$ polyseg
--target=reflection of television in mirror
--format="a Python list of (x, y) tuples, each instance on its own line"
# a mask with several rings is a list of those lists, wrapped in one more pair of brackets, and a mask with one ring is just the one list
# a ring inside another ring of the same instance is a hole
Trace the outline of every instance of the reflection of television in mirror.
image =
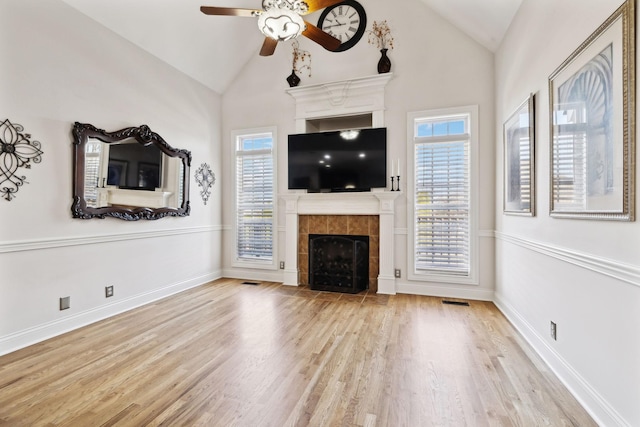
[(107, 180), (107, 185), (112, 185), (122, 189), (147, 190), (154, 190), (161, 187), (162, 151), (155, 145), (144, 146), (136, 142), (132, 143), (114, 144), (109, 145), (109, 152)]

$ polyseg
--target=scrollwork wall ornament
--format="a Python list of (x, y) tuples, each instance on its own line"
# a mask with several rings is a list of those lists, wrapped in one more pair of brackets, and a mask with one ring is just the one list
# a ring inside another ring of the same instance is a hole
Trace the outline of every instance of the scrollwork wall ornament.
[(212, 171), (210, 167), (207, 163), (203, 163), (196, 171), (195, 176), (196, 181), (198, 185), (201, 189), (200, 194), (202, 198), (205, 206), (211, 194), (211, 188), (215, 182), (215, 176)]
[(42, 154), (40, 142), (31, 140), (31, 134), (23, 133), (24, 129), (21, 125), (12, 123), (7, 119), (0, 124), (0, 193), (5, 200), (10, 201), (15, 197), (15, 194), (22, 185), (27, 182), (25, 175), (17, 175), (18, 168), (31, 169), (31, 163), (40, 163)]

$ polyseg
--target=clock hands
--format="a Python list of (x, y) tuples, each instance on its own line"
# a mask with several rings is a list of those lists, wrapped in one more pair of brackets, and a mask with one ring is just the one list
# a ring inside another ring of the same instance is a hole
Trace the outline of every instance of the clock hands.
[(335, 21), (338, 23), (336, 24), (322, 27), (325, 28), (333, 28), (333, 27), (346, 25), (346, 23), (341, 23), (337, 20), (339, 19), (335, 19)]

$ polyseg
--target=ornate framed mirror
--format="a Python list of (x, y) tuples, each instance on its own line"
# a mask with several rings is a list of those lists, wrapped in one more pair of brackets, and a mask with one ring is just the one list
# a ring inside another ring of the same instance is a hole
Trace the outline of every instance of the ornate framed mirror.
[(189, 173), (191, 161), (191, 151), (173, 148), (160, 136), (145, 125), (138, 127), (131, 127), (112, 132), (107, 132), (90, 124), (76, 122), (73, 127), (74, 149), (73, 166), (73, 203), (71, 209), (73, 217), (84, 219), (113, 217), (125, 220), (156, 219), (168, 216), (188, 216), (190, 212), (189, 191)]

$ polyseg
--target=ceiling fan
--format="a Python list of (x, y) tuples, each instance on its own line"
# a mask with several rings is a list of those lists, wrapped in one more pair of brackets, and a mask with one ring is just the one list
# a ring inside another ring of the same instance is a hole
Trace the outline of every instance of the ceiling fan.
[(340, 3), (344, 0), (262, 0), (262, 10), (237, 8), (229, 8), (209, 6), (201, 6), (200, 10), (205, 14), (212, 15), (249, 17), (257, 17), (259, 30), (266, 36), (260, 52), (260, 56), (269, 56), (274, 53), (278, 42), (289, 40), (302, 35), (332, 51), (336, 49), (341, 45), (341, 41), (325, 32), (316, 26), (305, 21), (302, 16), (332, 5)]

